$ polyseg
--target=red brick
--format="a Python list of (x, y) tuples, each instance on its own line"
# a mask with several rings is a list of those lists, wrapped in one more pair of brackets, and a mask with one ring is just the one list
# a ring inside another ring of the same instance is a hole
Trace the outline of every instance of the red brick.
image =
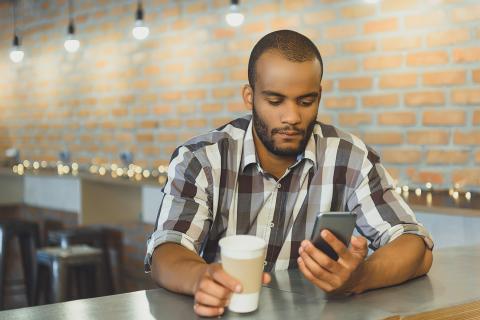
[(197, 128), (206, 127), (207, 123), (206, 119), (189, 119), (191, 120), (186, 120), (186, 123), (187, 127), (192, 128)]
[(480, 151), (477, 151), (475, 154), (475, 161), (476, 163), (480, 163)]
[(461, 125), (465, 124), (466, 116), (464, 111), (458, 110), (444, 110), (440, 111), (427, 111), (423, 113), (423, 125)]
[(473, 124), (476, 125), (480, 125), (480, 110), (476, 110), (475, 112), (474, 110), (473, 120)]
[(421, 37), (417, 36), (397, 36), (395, 37), (388, 37), (382, 40), (382, 46), (383, 50), (388, 51), (396, 51), (420, 48), (421, 44)]
[(343, 50), (350, 53), (360, 53), (371, 52), (375, 51), (376, 47), (376, 45), (375, 41), (371, 40), (363, 40), (361, 41), (356, 41), (346, 42), (343, 46)]
[(222, 110), (223, 110), (223, 106), (220, 104), (205, 104), (203, 105), (202, 106), (202, 111), (205, 112), (218, 112)]
[(345, 126), (355, 126), (363, 124), (370, 124), (372, 120), (372, 115), (368, 113), (341, 113), (339, 116), (339, 121), (340, 125)]
[(412, 125), (416, 123), (416, 114), (413, 112), (385, 112), (378, 115), (378, 120), (379, 124), (384, 125)]
[(449, 140), (449, 135), (448, 131), (444, 131), (436, 130), (438, 131), (426, 130), (420, 131), (411, 131), (407, 132), (407, 140), (409, 144), (428, 145), (437, 144), (444, 145), (448, 144)]
[(373, 20), (366, 22), (363, 29), (366, 34), (383, 32), (396, 31), (398, 27), (398, 22), (397, 18), (384, 18), (386, 19), (374, 20)]
[(217, 89), (213, 89), (213, 97), (216, 98), (223, 98), (232, 97), (236, 95), (234, 94), (240, 94), (239, 89), (227, 88), (219, 88)]
[(326, 28), (324, 37), (329, 40), (352, 37), (357, 34), (357, 30), (358, 31), (356, 26), (352, 24), (348, 25), (342, 24), (344, 25), (331, 27)]
[(466, 79), (466, 71), (441, 71), (439, 72), (428, 72), (423, 75), (423, 83), (426, 85), (445, 85), (464, 84)]
[(480, 184), (480, 169), (478, 168), (465, 168), (467, 169), (462, 169), (453, 171), (452, 175), (452, 179), (454, 183), (458, 183), (462, 186), (466, 185), (479, 186)]
[(339, 82), (339, 88), (342, 90), (355, 90), (370, 89), (372, 86), (372, 82), (373, 82), (371, 77), (359, 77), (355, 78), (348, 78), (340, 79)]
[(377, 95), (363, 96), (362, 99), (362, 103), (363, 107), (389, 107), (398, 105), (399, 99), (397, 94), (385, 94), (381, 95)]
[(432, 52), (426, 52), (412, 53), (407, 55), (407, 66), (423, 66), (443, 64), (448, 64), (448, 53), (444, 51), (434, 51)]
[(458, 7), (454, 8), (452, 12), (453, 20), (454, 22), (459, 23), (459, 22), (476, 21), (480, 20), (480, 5), (478, 4), (474, 4), (465, 6), (461, 7)]
[(405, 96), (405, 101), (406, 105), (411, 106), (434, 105), (445, 105), (445, 97), (443, 92), (427, 91), (423, 92), (419, 92), (407, 93)]
[(468, 29), (454, 29), (456, 30), (439, 31), (431, 33), (427, 36), (427, 43), (429, 47), (440, 46), (446, 46), (460, 43), (468, 41), (470, 38), (470, 33)]
[(348, 97), (327, 97), (323, 99), (322, 98), (325, 107), (329, 109), (337, 109), (354, 108), (356, 105), (356, 101), (355, 97), (351, 96), (346, 96)]
[(373, 56), (365, 58), (364, 63), (364, 68), (367, 70), (384, 69), (393, 68), (397, 68), (401, 66), (403, 59), (404, 58), (400, 55), (396, 55), (392, 56), (376, 56), (378, 57)]
[(367, 132), (363, 137), (364, 142), (368, 144), (400, 144), (403, 142), (403, 138), (402, 134), (398, 132), (384, 131), (379, 131), (377, 132)]
[(454, 134), (454, 143), (460, 145), (480, 145), (480, 130), (476, 130), (474, 131), (456, 131)]
[(153, 140), (153, 135), (148, 133), (143, 133), (145, 134), (137, 134), (136, 139), (139, 142), (152, 142)]
[(157, 115), (162, 115), (167, 114), (171, 112), (172, 112), (172, 108), (168, 105), (158, 105), (160, 106), (156, 106), (153, 108), (153, 112)]
[(304, 22), (308, 25), (316, 25), (326, 23), (326, 22), (334, 20), (336, 18), (336, 14), (334, 10), (322, 10), (320, 11), (310, 12), (303, 15)]
[(416, 86), (417, 82), (417, 73), (402, 73), (398, 74), (387, 74), (380, 76), (380, 80), (379, 85), (381, 89), (390, 88), (401, 88), (412, 87)]
[(444, 183), (444, 173), (439, 171), (417, 171), (414, 169), (410, 169), (412, 170), (407, 170), (407, 174), (414, 183), (424, 184), (428, 182), (432, 183), (434, 185), (439, 185)]
[(351, 5), (341, 8), (341, 16), (348, 19), (353, 18), (357, 18), (371, 16), (375, 15), (375, 6), (367, 4), (354, 4), (356, 5)]
[(356, 71), (358, 67), (357, 64), (356, 60), (352, 59), (337, 59), (333, 60), (330, 60), (328, 64), (327, 69), (329, 73), (340, 72), (349, 72)]
[(421, 160), (421, 152), (417, 150), (413, 149), (399, 148), (392, 148), (390, 149), (384, 149), (381, 154), (382, 158), (385, 163), (394, 163), (398, 164), (417, 163)]
[(448, 18), (445, 11), (441, 9), (433, 11), (424, 12), (410, 16), (405, 16), (405, 25), (408, 29), (417, 28), (423, 28), (436, 26), (443, 25)]
[(475, 70), (471, 71), (473, 72), (473, 78), (474, 82), (480, 83), (480, 69)]
[(479, 104), (480, 102), (480, 91), (479, 87), (474, 89), (454, 89), (452, 93), (452, 99), (453, 103), (458, 104)]
[(158, 127), (158, 122), (155, 120), (145, 120), (140, 123), (141, 128), (147, 128), (149, 129), (156, 128)]
[(426, 160), (427, 164), (462, 164), (467, 162), (469, 158), (469, 152), (465, 151), (456, 151), (434, 150), (428, 150)]
[(417, 0), (404, 0), (400, 1), (396, 0), (383, 0), (381, 3), (381, 11), (390, 13), (393, 11), (400, 11), (414, 8), (419, 5)]
[(454, 48), (453, 51), (453, 61), (459, 63), (480, 61), (480, 47), (472, 47), (470, 48)]

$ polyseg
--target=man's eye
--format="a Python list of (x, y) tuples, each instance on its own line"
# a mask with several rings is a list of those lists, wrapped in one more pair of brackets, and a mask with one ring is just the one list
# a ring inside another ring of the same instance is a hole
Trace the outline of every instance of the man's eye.
[(300, 104), (303, 106), (309, 106), (313, 104), (315, 102), (311, 100), (303, 100), (299, 102), (301, 103)]
[(281, 100), (275, 100), (271, 101), (273, 100), (268, 100), (269, 104), (276, 106), (280, 105), (282, 102)]

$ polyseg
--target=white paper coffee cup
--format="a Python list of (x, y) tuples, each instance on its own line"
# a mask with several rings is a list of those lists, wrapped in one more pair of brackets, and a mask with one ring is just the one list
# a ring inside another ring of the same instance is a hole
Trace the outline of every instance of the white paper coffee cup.
[(254, 311), (258, 308), (259, 296), (261, 288), (264, 262), (267, 243), (261, 238), (249, 235), (236, 235), (223, 238), (219, 242), (221, 253), (222, 265), (224, 270), (233, 277), (241, 282), (243, 290), (241, 293), (233, 293), (228, 307), (230, 311), (241, 313), (245, 313)]

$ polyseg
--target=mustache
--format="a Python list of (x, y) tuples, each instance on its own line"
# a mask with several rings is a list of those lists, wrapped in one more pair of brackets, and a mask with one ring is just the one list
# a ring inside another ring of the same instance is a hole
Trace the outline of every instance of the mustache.
[(273, 128), (271, 131), (271, 135), (288, 132), (294, 132), (298, 134), (305, 135), (305, 130), (300, 129), (295, 127), (284, 127), (282, 128)]

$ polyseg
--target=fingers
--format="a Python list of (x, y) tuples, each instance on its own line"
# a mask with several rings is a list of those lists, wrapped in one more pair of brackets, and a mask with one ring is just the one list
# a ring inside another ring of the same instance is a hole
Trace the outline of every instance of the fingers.
[(223, 298), (225, 299), (230, 296), (231, 292), (229, 289), (214, 281), (210, 278), (204, 278), (201, 282), (197, 291), (202, 291), (217, 297), (219, 298)]
[[(341, 270), (334, 272), (330, 272), (328, 269), (324, 268), (318, 263), (308, 254), (304, 250), (300, 254), (299, 262), (303, 264), (315, 278), (320, 279), (325, 282), (334, 287), (341, 285), (341, 281), (337, 275), (341, 272)], [(327, 263), (331, 269), (334, 262), (336, 265), (337, 263), (327, 257), (331, 261), (327, 262)]]
[(308, 280), (321, 289), (327, 292), (331, 292), (335, 289), (332, 285), (327, 282), (317, 278), (312, 273), (305, 264), (302, 258), (300, 256), (297, 261), (298, 263), (299, 269), (305, 277)]
[(336, 238), (334, 234), (329, 231), (330, 230), (324, 229), (326, 230), (322, 230), (321, 235), (324, 240), (328, 243), (337, 254), (340, 258), (344, 258), (345, 260), (345, 257), (348, 253), (348, 249), (341, 241)]
[(224, 312), (224, 308), (222, 307), (211, 307), (198, 304), (194, 304), (194, 311), (197, 315), (205, 317), (217, 317), (223, 314)]
[(264, 272), (262, 278), (262, 283), (265, 284), (269, 284), (271, 281), (271, 275), (268, 273)]
[(209, 273), (210, 276), (217, 282), (221, 284), (228, 289), (233, 292), (239, 293), (242, 291), (242, 287), (240, 282), (232, 277), (224, 271), (221, 265), (216, 264), (218, 265), (212, 265), (212, 267), (208, 269)]
[(323, 268), (333, 273), (340, 272), (341, 267), (338, 262), (334, 261), (323, 252), (315, 247), (309, 240), (303, 240), (299, 249), (299, 254), (303, 259), (306, 252), (306, 256), (310, 256), (315, 262)]

